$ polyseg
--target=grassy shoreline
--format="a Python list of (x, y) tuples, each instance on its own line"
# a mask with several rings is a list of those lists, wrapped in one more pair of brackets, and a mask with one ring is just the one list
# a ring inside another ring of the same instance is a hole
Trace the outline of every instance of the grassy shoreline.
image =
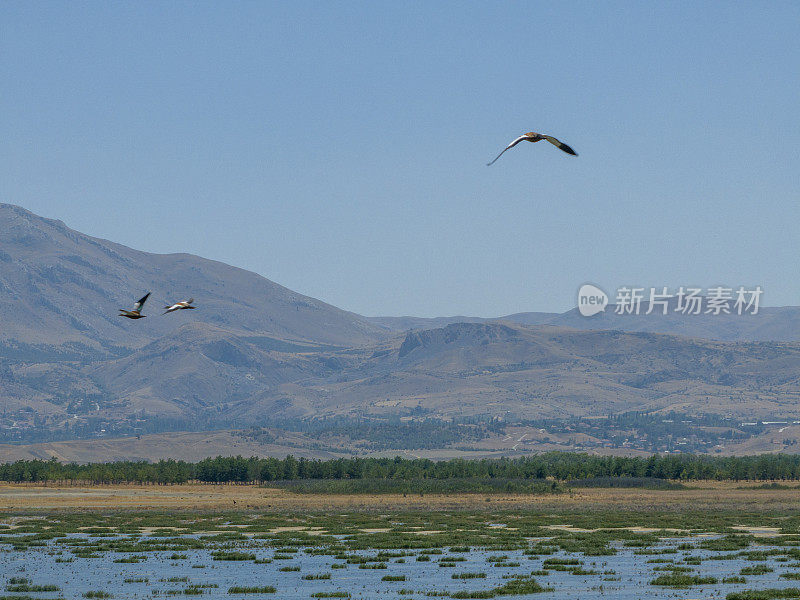
[(88, 485), (0, 484), (0, 513), (26, 513), (159, 510), (166, 511), (257, 511), (266, 513), (348, 511), (365, 512), (388, 511), (532, 511), (547, 510), (555, 512), (606, 511), (636, 512), (643, 511), (678, 513), (689, 510), (713, 513), (729, 511), (786, 514), (800, 513), (800, 488), (764, 486), (756, 482), (750, 485), (733, 482), (699, 481), (677, 489), (574, 487), (561, 493), (469, 493), (457, 492), (435, 493), (298, 493), (277, 487), (250, 485), (181, 484), (171, 485), (112, 484)]

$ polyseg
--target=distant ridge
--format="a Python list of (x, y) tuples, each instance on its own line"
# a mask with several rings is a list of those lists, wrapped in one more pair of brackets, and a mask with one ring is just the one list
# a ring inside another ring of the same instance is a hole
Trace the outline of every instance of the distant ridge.
[(800, 341), (800, 307), (761, 307), (756, 315), (721, 314), (717, 315), (705, 314), (693, 315), (676, 312), (672, 304), (667, 315), (656, 313), (646, 315), (649, 304), (643, 301), (639, 314), (616, 315), (616, 305), (608, 305), (604, 312), (590, 317), (583, 317), (576, 308), (564, 313), (524, 312), (494, 318), (464, 317), (460, 316), (430, 318), (408, 317), (365, 317), (371, 322), (394, 332), (439, 328), (456, 322), (480, 323), (503, 321), (529, 326), (536, 325), (550, 325), (581, 330), (608, 330), (661, 333), (713, 340), (728, 341)]
[(524, 325), (532, 325), (545, 324), (557, 317), (559, 313), (531, 312), (495, 318), (488, 318), (461, 316), (427, 318), (410, 316), (394, 317), (365, 317), (368, 321), (392, 331), (403, 331), (440, 328), (455, 323), (483, 323), (498, 320), (510, 321)]

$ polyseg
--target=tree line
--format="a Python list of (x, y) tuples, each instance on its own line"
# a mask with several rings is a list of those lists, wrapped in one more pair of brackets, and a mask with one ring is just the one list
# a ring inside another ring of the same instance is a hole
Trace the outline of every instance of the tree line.
[(21, 460), (0, 464), (0, 480), (8, 482), (57, 482), (174, 484), (195, 481), (213, 483), (264, 483), (272, 481), (356, 479), (417, 480), (473, 479), (477, 480), (514, 479), (532, 480), (549, 478), (562, 481), (610, 477), (642, 477), (670, 480), (800, 480), (800, 455), (778, 454), (737, 457), (722, 457), (684, 454), (643, 457), (605, 457), (576, 453), (552, 452), (529, 457), (473, 460), (461, 459), (434, 461), (426, 459), (384, 458), (343, 458), (327, 460), (296, 458), (290, 455), (284, 458), (224, 457), (208, 458), (195, 463), (172, 460), (161, 460), (157, 462), (133, 461), (82, 464), (58, 462), (55, 458), (48, 460)]

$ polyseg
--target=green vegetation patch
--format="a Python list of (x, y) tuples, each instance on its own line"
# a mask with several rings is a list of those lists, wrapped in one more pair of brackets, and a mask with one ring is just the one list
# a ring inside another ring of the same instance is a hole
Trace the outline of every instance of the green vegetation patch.
[(219, 561), (252, 561), (256, 560), (256, 555), (252, 553), (237, 551), (219, 551), (211, 553), (212, 559)]
[(766, 565), (762, 564), (752, 566), (744, 567), (740, 570), (740, 575), (745, 576), (754, 576), (766, 574), (774, 571), (774, 569)]
[(650, 585), (675, 588), (686, 588), (698, 585), (712, 585), (718, 582), (717, 578), (712, 576), (701, 577), (703, 576), (676, 573), (678, 574), (661, 575), (650, 581)]

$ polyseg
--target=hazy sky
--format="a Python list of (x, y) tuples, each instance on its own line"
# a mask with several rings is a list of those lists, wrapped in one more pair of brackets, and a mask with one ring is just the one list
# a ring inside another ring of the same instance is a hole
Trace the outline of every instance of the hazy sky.
[[(363, 314), (468, 315), (492, 316), (528, 310), (562, 311), (573, 307), (578, 286), (590, 280), (613, 292), (618, 286), (763, 286), (765, 305), (800, 305), (800, 2), (539, 3), (533, 2), (26, 2), (0, 2), (0, 199), (62, 221), (77, 230), (152, 252), (190, 252), (250, 269), (292, 289)], [(490, 167), (485, 166), (511, 139), (529, 130), (553, 133), (580, 153), (575, 159), (544, 143), (519, 145)]]

